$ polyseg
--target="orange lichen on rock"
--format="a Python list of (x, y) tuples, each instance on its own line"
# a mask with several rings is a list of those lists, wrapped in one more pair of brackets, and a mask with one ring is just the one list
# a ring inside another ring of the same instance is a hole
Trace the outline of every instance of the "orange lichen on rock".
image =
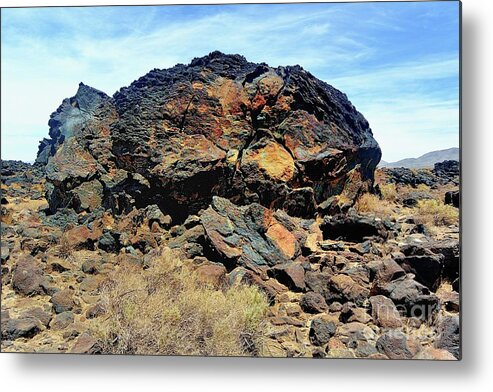
[(276, 245), (288, 258), (292, 258), (294, 256), (296, 249), (296, 244), (297, 242), (295, 236), (282, 225), (274, 220), (274, 223), (267, 229), (266, 236), (273, 241)]
[(293, 177), (295, 173), (295, 166), (294, 161), (290, 154), (280, 145), (273, 141), (267, 143), (264, 147), (249, 152), (248, 150), (244, 158), (245, 162), (249, 163), (254, 162), (258, 165), (258, 167), (270, 177), (275, 180), (286, 182), (290, 181)]
[(210, 97), (217, 98), (223, 109), (224, 114), (234, 115), (243, 114), (241, 106), (247, 107), (248, 103), (248, 97), (241, 85), (230, 79), (218, 77), (216, 81), (208, 87), (207, 92)]

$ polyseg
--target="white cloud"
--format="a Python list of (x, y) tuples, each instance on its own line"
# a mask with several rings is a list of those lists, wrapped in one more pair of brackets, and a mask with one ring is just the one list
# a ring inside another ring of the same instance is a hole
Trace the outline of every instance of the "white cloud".
[(451, 81), (457, 83), (459, 62), (457, 58), (439, 58), (427, 57), (418, 61), (380, 67), (372, 72), (364, 71), (329, 80), (328, 82), (345, 92), (356, 107), (368, 119), (374, 134), (382, 149), (383, 159), (387, 161), (394, 161), (408, 157), (417, 157), (430, 151), (459, 146), (459, 104), (458, 87), (442, 87)]

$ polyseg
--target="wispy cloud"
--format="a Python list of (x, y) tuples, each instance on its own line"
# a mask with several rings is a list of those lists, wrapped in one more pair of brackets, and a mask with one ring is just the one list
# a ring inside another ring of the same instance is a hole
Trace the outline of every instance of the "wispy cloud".
[(429, 56), (416, 61), (392, 65), (387, 64), (373, 70), (350, 74), (330, 80), (334, 86), (346, 92), (353, 102), (369, 121), (381, 146), (385, 160), (393, 161), (406, 157), (416, 157), (430, 151), (459, 145), (459, 118), (458, 61), (456, 57), (443, 57)]
[[(429, 38), (427, 28), (409, 24), (409, 19), (437, 10), (425, 3), (411, 8), (403, 2), (401, 6), (382, 3), (377, 8), (375, 4), (332, 4), (154, 7), (16, 9), (2, 11), (2, 154), (4, 158), (33, 159), (38, 146), (30, 141), (47, 135), (47, 119), (63, 98), (73, 95), (80, 81), (112, 94), (120, 87), (127, 85), (153, 68), (166, 68), (178, 63), (187, 63), (194, 57), (204, 55), (214, 50), (245, 55), (249, 60), (277, 65), (300, 64), (313, 73), (346, 92), (371, 123), (387, 157), (420, 152), (424, 145), (411, 142), (403, 149), (388, 142), (389, 129), (399, 126), (402, 132), (408, 132), (405, 121), (418, 119), (422, 130), (453, 129), (451, 120), (448, 128), (442, 118), (455, 119), (458, 65), (457, 49), (450, 43), (449, 29)], [(433, 30), (443, 21), (450, 30), (449, 21), (454, 11), (439, 12), (439, 16), (425, 16), (434, 19)], [(21, 134), (30, 135), (29, 143), (19, 143)], [(422, 41), (416, 46), (415, 39)]]

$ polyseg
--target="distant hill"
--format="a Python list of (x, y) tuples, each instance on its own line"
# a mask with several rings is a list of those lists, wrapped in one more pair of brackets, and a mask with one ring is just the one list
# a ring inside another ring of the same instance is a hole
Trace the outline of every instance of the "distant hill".
[(418, 168), (432, 168), (435, 163), (444, 161), (445, 160), (454, 160), (459, 161), (459, 148), (450, 148), (445, 150), (433, 151), (425, 154), (417, 158), (408, 158), (404, 159), (394, 162), (387, 162), (382, 160), (379, 165), (379, 167), (395, 167)]

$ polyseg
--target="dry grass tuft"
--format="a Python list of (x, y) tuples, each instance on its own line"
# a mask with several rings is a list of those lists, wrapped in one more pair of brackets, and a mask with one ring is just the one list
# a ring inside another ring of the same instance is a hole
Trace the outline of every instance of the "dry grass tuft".
[(374, 212), (378, 210), (381, 203), (381, 200), (375, 195), (367, 193), (365, 193), (360, 196), (356, 202), (355, 207), (358, 212), (363, 213), (370, 213)]
[(60, 239), (60, 240), (57, 251), (59, 257), (63, 259), (69, 259), (73, 253), (74, 249), (66, 238), (66, 237), (62, 235)]
[(237, 285), (222, 291), (200, 282), (194, 272), (176, 258), (170, 251), (166, 251), (164, 255), (154, 261), (148, 270), (144, 271), (136, 267), (123, 267), (116, 271), (102, 291), (103, 302), (107, 315), (102, 323), (100, 318), (94, 325), (95, 334), (100, 338), (104, 353), (123, 354), (227, 356), (257, 355), (261, 347), (264, 324), (263, 319), (268, 307), (267, 299), (255, 286)]
[(419, 223), (435, 226), (446, 226), (454, 224), (458, 224), (459, 217), (459, 213), (458, 209), (450, 205), (446, 205), (442, 202), (434, 199), (422, 200), (418, 202), (416, 220)]
[(381, 200), (378, 196), (367, 193), (363, 193), (358, 199), (355, 205), (355, 209), (360, 213), (373, 215), (378, 218), (387, 219), (391, 218), (394, 214), (391, 203), (386, 200)]
[(417, 191), (430, 193), (431, 192), (431, 188), (428, 185), (424, 184), (418, 184), (416, 187), (416, 189)]
[(44, 199), (35, 200), (29, 199), (23, 199), (21, 200), (16, 200), (15, 199), (13, 203), (11, 203), (11, 207), (14, 212), (19, 212), (23, 210), (35, 211), (39, 211), (41, 208), (45, 208), (48, 207), (47, 201)]
[(382, 194), (383, 199), (389, 201), (394, 202), (397, 200), (398, 196), (398, 192), (395, 184), (391, 183), (387, 183), (389, 184), (380, 184), (379, 187)]

